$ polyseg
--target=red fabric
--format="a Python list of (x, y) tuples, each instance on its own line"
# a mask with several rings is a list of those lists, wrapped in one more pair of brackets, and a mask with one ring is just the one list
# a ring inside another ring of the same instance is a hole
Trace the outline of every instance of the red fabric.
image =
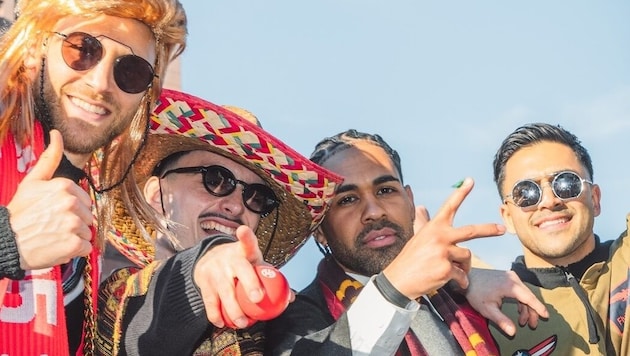
[(487, 321), (466, 302), (457, 303), (442, 287), (429, 297), (431, 302), (438, 312), (445, 320), (458, 343), (462, 348), (466, 355), (477, 355), (482, 356), (499, 355), (498, 349), (494, 341), (488, 328)]
[[(60, 268), (57, 267), (34, 271), (28, 271), (24, 280), (16, 281), (4, 279), (0, 285), (0, 306), (1, 310), (0, 329), (0, 354), (10, 356), (33, 355), (67, 355), (69, 350), (65, 318)], [(0, 148), (0, 205), (7, 205), (16, 192), (18, 185), (34, 165), (44, 149), (44, 137), (41, 125), (36, 122), (32, 139), (27, 145), (18, 145), (14, 136), (9, 133)]]
[[(6, 206), (16, 192), (18, 184), (26, 175), (34, 163), (36, 158), (44, 149), (43, 131), (41, 125), (37, 122), (34, 128), (34, 141), (31, 147), (33, 154), (32, 159), (26, 159), (23, 149), (19, 155), (22, 159), (22, 164), (18, 159), (17, 146), (13, 135), (8, 134), (6, 138), (0, 147), (0, 175), (3, 179), (0, 179), (0, 206)], [(0, 279), (0, 303), (4, 300), (4, 296), (9, 283), (9, 279)]]
[(0, 205), (5, 206), (7, 205), (15, 193), (18, 185), (34, 165), (37, 159), (44, 150), (44, 140), (42, 127), (37, 121), (34, 127), (33, 140), (30, 144), (18, 149), (14, 136), (9, 133), (0, 147), (0, 175), (3, 179), (0, 179)]
[(455, 314), (458, 319), (462, 319), (461, 316), (471, 324), (472, 328), (478, 332), (483, 340), (487, 343), (487, 347), (490, 351), (491, 354), (499, 355), (498, 347), (496, 344), (488, 326), (488, 320), (475, 310), (469, 303), (465, 302), (466, 303), (458, 303), (458, 310)]

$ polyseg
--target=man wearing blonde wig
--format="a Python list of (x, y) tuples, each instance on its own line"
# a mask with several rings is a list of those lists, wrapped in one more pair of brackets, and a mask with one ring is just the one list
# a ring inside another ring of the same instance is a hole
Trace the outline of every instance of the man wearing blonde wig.
[[(18, 18), (0, 40), (0, 273), (0, 355), (52, 355), (92, 353), (96, 290), (98, 285), (100, 248), (93, 222), (94, 196), (110, 190), (123, 180), (143, 141), (149, 112), (161, 88), (167, 64), (184, 50), (186, 34), (186, 15), (178, 0), (22, 0), (17, 3)], [(102, 173), (117, 166), (123, 167), (117, 176)], [(93, 153), (100, 149), (101, 157), (95, 161)]]

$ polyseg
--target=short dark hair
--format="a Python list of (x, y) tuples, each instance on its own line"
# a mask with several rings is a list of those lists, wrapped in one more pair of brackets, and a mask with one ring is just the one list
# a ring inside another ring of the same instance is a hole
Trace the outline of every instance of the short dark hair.
[(593, 168), (591, 158), (587, 150), (576, 136), (559, 125), (554, 125), (543, 123), (531, 123), (520, 127), (515, 130), (505, 138), (495, 155), (493, 163), (494, 173), (494, 180), (497, 186), (498, 192), (503, 200), (503, 195), (501, 188), (505, 178), (505, 166), (508, 160), (519, 150), (537, 143), (544, 142), (554, 142), (566, 145), (573, 150), (581, 164), (585, 167), (589, 175), (588, 179), (593, 180)]
[(310, 160), (318, 164), (322, 164), (333, 155), (341, 151), (354, 146), (354, 142), (361, 141), (365, 141), (373, 144), (383, 149), (393, 162), (400, 177), (401, 183), (403, 182), (403, 177), (402, 173), (400, 157), (397, 151), (387, 144), (379, 134), (369, 134), (352, 129), (349, 129), (334, 136), (325, 138), (318, 143), (310, 157)]
[(160, 177), (181, 157), (192, 151), (180, 151), (171, 154), (163, 159), (157, 163), (153, 170), (151, 175), (154, 176)]

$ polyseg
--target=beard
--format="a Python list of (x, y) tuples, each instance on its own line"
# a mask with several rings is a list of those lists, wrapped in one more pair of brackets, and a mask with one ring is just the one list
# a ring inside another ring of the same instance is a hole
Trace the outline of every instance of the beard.
[[(72, 88), (70, 83), (61, 89), (62, 93), (68, 89), (75, 93), (79, 93), (95, 100), (107, 102), (111, 107), (115, 108), (115, 112), (111, 113), (107, 125), (96, 126), (80, 119), (67, 116), (61, 102), (61, 94), (56, 93), (49, 80), (38, 80), (34, 87), (35, 111), (37, 117), (47, 129), (56, 129), (61, 132), (64, 144), (64, 150), (73, 154), (90, 154), (99, 148), (111, 143), (115, 138), (125, 131), (133, 119), (136, 112), (121, 112), (116, 102), (109, 93), (97, 94), (76, 88)], [(42, 71), (46, 72), (43, 66)]]
[[(371, 276), (379, 273), (388, 265), (393, 261), (413, 234), (412, 230), (405, 231), (404, 228), (387, 220), (381, 220), (365, 226), (355, 239), (354, 245), (351, 249), (346, 247), (336, 239), (331, 239), (327, 241), (334, 257), (340, 264), (353, 271), (365, 276)], [(366, 247), (363, 241), (364, 237), (372, 231), (388, 227), (395, 231), (396, 240), (394, 244), (384, 247), (376, 249)]]

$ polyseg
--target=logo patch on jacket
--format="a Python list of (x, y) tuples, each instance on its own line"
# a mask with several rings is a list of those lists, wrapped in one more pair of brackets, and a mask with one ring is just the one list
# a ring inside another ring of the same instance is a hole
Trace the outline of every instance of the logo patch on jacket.
[(612, 290), (610, 296), (610, 313), (609, 311), (610, 322), (613, 327), (610, 328), (617, 332), (617, 333), (621, 335), (623, 331), (625, 322), (625, 318), (626, 310), (628, 306), (628, 294), (629, 290), (628, 283), (629, 278), (628, 277)]
[(546, 356), (550, 355), (555, 350), (557, 342), (557, 335), (552, 335), (535, 346), (528, 350), (519, 350), (513, 353), (513, 356)]

